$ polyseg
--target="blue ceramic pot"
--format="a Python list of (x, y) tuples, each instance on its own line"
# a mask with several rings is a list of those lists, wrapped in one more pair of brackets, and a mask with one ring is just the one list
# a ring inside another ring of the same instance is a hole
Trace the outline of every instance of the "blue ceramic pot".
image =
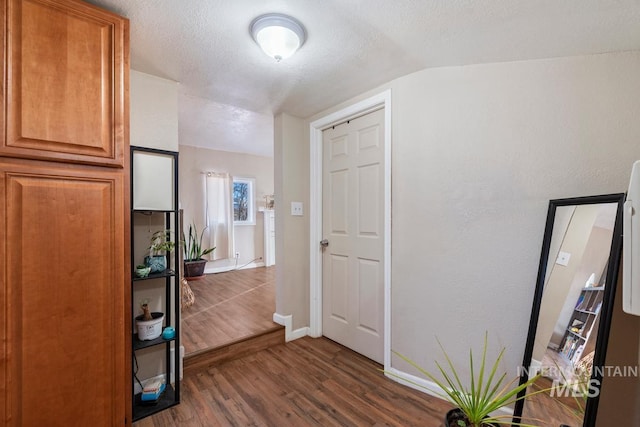
[(167, 267), (167, 263), (166, 256), (162, 255), (157, 255), (155, 256), (149, 256), (145, 257), (145, 265), (151, 268), (150, 273), (159, 273), (164, 271)]

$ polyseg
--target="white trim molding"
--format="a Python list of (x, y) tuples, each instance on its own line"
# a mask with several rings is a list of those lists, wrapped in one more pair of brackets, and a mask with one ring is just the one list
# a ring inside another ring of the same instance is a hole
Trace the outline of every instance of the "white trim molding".
[(285, 327), (285, 342), (292, 341), (303, 337), (309, 335), (309, 328), (305, 327), (293, 330), (293, 326), (292, 315), (282, 315), (274, 312), (273, 317), (273, 321)]
[(384, 296), (384, 369), (390, 368), (391, 356), (391, 202), (391, 89), (366, 99), (310, 123), (310, 157), (309, 161), (310, 181), (310, 204), (309, 208), (310, 226), (310, 318), (309, 335), (313, 337), (322, 336), (322, 253), (318, 242), (323, 239), (322, 232), (322, 134), (323, 130), (343, 122), (383, 108), (385, 112), (384, 117), (384, 150), (385, 154), (384, 165)]
[[(394, 368), (387, 368), (384, 373), (387, 377), (399, 383), (432, 396), (442, 399), (441, 396), (445, 394), (445, 390), (440, 387), (435, 383), (424, 378), (416, 376)], [(496, 411), (496, 415), (506, 415), (513, 416), (513, 408), (509, 407), (502, 407)]]
[(211, 274), (231, 271), (234, 270), (240, 270), (257, 268), (261, 267), (265, 267), (265, 263), (261, 261), (262, 262), (251, 262), (247, 264), (238, 267), (234, 264), (235, 265), (230, 265), (219, 267), (212, 267), (206, 266), (204, 273), (207, 274)]

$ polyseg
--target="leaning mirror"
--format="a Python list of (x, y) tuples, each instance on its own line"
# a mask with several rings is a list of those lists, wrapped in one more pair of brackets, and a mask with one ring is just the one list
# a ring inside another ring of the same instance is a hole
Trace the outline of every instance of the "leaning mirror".
[(521, 383), (538, 373), (543, 375), (526, 393), (555, 387), (553, 391), (542, 392), (517, 403), (514, 409), (515, 420), (535, 424), (544, 421), (545, 426), (590, 427), (594, 425), (602, 373), (605, 359), (613, 301), (620, 259), (622, 238), (622, 212), (624, 193), (607, 195), (551, 200), (549, 205), (531, 317), (523, 364)]

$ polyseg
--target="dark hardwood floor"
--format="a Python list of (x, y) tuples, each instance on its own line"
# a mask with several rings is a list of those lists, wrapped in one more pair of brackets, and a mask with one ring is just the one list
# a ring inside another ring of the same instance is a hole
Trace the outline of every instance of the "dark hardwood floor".
[(189, 282), (195, 296), (194, 305), (182, 311), (182, 344), (185, 348), (186, 357), (209, 349), (216, 348), (255, 335), (260, 334), (279, 326), (271, 320), (275, 311), (275, 267), (262, 267), (207, 275), (203, 279)]
[(438, 427), (442, 425), (443, 414), (451, 407), (446, 402), (401, 385), (385, 377), (380, 371), (380, 365), (348, 349), (325, 338), (312, 338), (306, 337), (289, 343), (276, 345), (241, 358), (211, 366), (187, 370), (182, 384), (182, 404), (137, 422), (135, 427), (186, 426), (201, 427), (208, 426), (409, 426)]
[[(224, 426), (258, 426), (262, 427), (301, 426), (402, 426), (440, 427), (445, 413), (452, 406), (441, 400), (399, 384), (385, 377), (380, 371), (380, 365), (326, 338), (315, 339), (307, 337), (284, 344), (284, 331), (271, 320), (275, 307), (275, 267), (270, 267), (208, 275), (202, 280), (190, 283), (196, 296), (195, 305), (183, 311), (182, 340), (186, 349), (181, 404), (135, 423), (133, 427), (191, 426), (195, 427)], [(528, 416), (536, 419), (540, 426), (557, 427), (557, 419), (566, 420), (564, 410), (544, 395), (527, 403)]]

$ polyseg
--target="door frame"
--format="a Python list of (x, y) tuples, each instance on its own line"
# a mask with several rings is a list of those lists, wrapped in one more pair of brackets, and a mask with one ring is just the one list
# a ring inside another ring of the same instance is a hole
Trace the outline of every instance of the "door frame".
[(391, 193), (391, 90), (387, 89), (383, 92), (344, 108), (314, 121), (310, 123), (310, 157), (309, 161), (310, 183), (309, 221), (310, 227), (310, 258), (309, 269), (310, 295), (309, 328), (308, 335), (315, 337), (322, 337), (322, 253), (319, 243), (323, 238), (322, 231), (322, 210), (323, 136), (323, 130), (346, 121), (380, 109), (384, 107), (384, 177), (383, 181), (384, 189), (384, 209), (383, 218), (384, 248), (383, 276), (384, 288), (384, 369), (390, 368), (391, 350)]

